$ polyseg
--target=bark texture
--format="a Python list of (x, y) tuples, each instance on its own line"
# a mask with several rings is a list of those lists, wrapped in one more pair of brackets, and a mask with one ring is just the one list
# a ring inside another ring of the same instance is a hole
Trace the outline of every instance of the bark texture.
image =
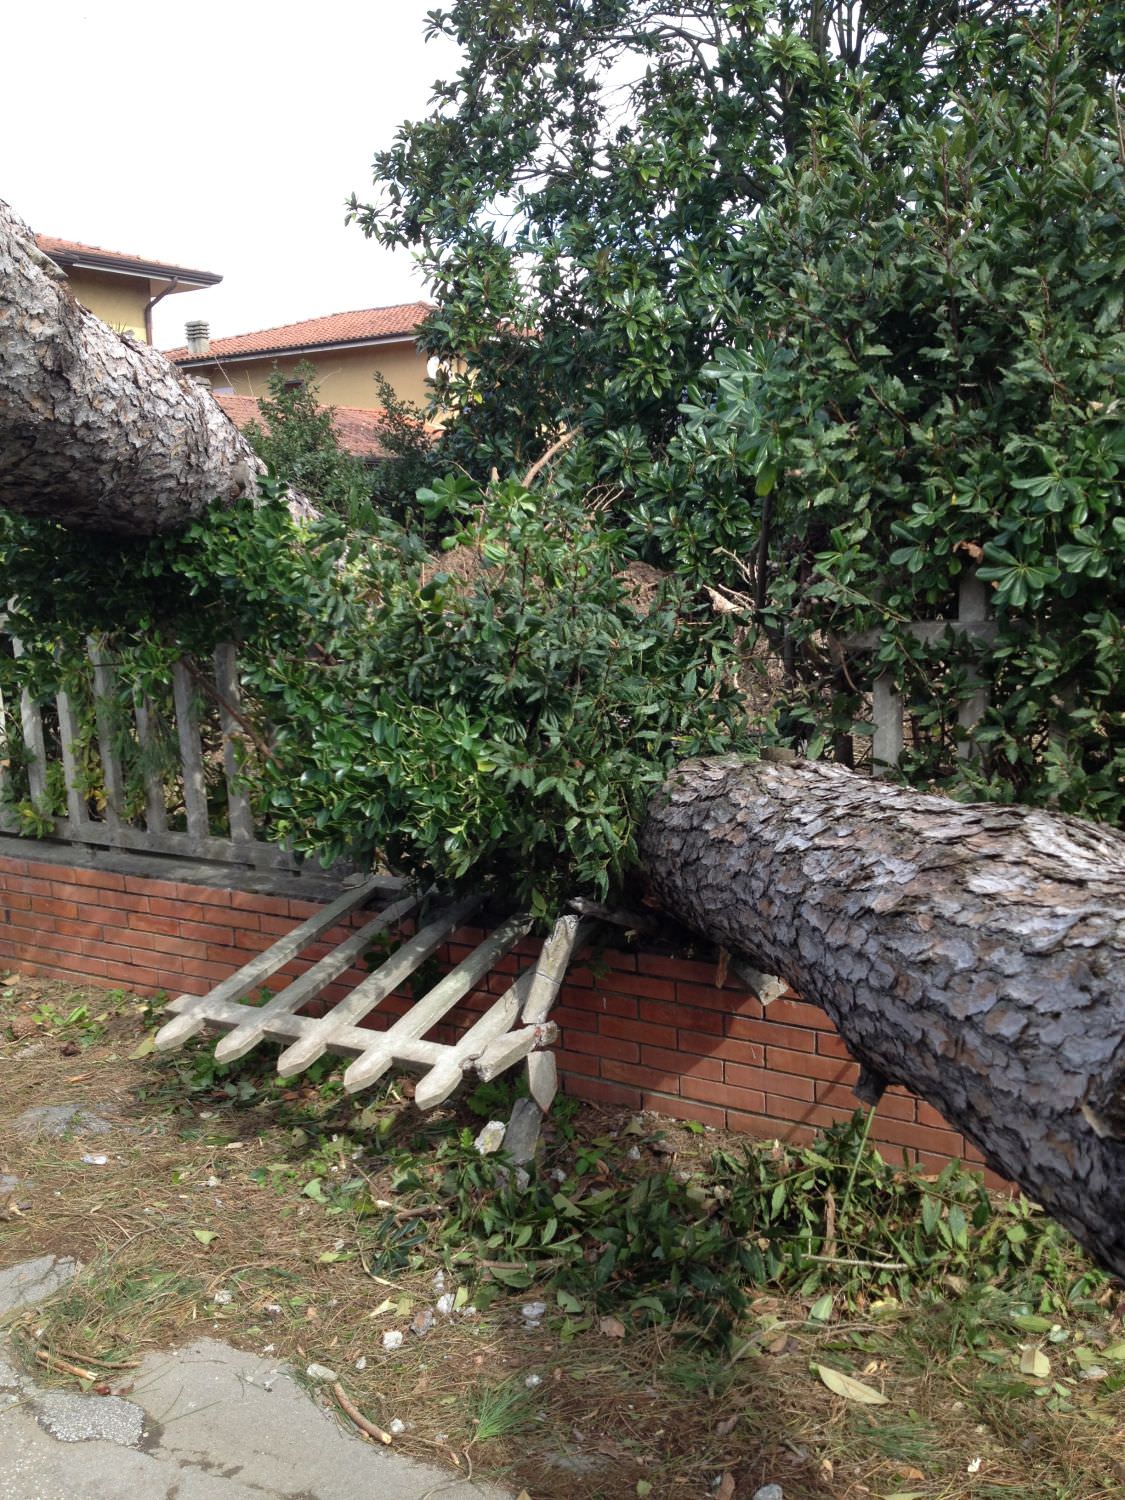
[(641, 853), (656, 893), (667, 909), (713, 940), (788, 980), (803, 997), (825, 1009), (863, 1069), (857, 1093), (873, 1101), (888, 1083), (902, 1083), (932, 1104), (983, 1151), (988, 1161), (1058, 1218), (1103, 1265), (1125, 1278), (1125, 835), (1106, 827), (1027, 808), (967, 805), (861, 778), (841, 768), (802, 763), (787, 766), (725, 759), (689, 762), (676, 769), (649, 807)]
[(180, 373), (161, 353), (127, 335), (116, 333), (76, 302), (61, 271), (36, 247), (32, 233), (7, 205), (0, 201), (0, 506), (51, 518), (67, 526), (133, 534), (152, 534), (179, 528), (214, 502), (254, 493), (263, 465), (211, 396)]

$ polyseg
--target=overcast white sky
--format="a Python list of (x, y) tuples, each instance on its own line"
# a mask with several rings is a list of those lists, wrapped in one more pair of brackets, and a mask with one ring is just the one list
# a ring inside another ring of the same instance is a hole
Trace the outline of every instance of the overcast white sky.
[(167, 297), (155, 310), (155, 341), (160, 348), (181, 344), (186, 319), (205, 318), (215, 338), (336, 311), (412, 300), (426, 293), (409, 253), (385, 253), (344, 221), (344, 201), (353, 190), (363, 199), (372, 195), (371, 159), (404, 120), (426, 113), (432, 82), (456, 72), (457, 51), (444, 42), (424, 43), (424, 17), (439, 0), (313, 0), (193, 0), (173, 6), (150, 0), (26, 0), (5, 7), (3, 81), (0, 87), (0, 196), (39, 232), (223, 274), (220, 287)]

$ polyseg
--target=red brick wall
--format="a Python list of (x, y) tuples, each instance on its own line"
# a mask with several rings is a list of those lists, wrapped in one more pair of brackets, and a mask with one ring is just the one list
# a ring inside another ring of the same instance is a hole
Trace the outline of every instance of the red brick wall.
[[(849, 1116), (857, 1104), (849, 1088), (858, 1071), (824, 1012), (790, 994), (764, 1008), (755, 996), (733, 984), (717, 987), (715, 965), (651, 953), (605, 952), (589, 965), (572, 968), (553, 1015), (562, 1030), (557, 1054), (564, 1087), (571, 1096), (662, 1113), (757, 1136), (805, 1142), (822, 1126)], [(0, 856), (0, 968), (140, 992), (203, 993), (317, 908), (310, 900)], [(935, 1168), (955, 1156), (979, 1165), (980, 1155), (930, 1105), (895, 1087), (881, 1101), (870, 1136), (897, 1160), (901, 1151)], [(451, 1017), (445, 1034), (470, 1022), (509, 981), (518, 957), (512, 954), (488, 980), (489, 991), (470, 995)], [(274, 977), (273, 989), (307, 968), (351, 927), (370, 918), (358, 913)], [(464, 928), (438, 956), (445, 966), (461, 961), (484, 934)], [(409, 1001), (391, 996), (373, 1016), (376, 1026), (404, 1012)], [(343, 997), (366, 971), (350, 971), (325, 993), (328, 1003)]]

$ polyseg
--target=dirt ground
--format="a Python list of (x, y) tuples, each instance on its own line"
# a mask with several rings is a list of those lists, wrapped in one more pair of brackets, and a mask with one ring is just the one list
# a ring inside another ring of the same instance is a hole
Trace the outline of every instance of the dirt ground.
[[(134, 996), (0, 974), (0, 1266), (46, 1252), (77, 1257), (86, 1269), (66, 1291), (9, 1330), (18, 1355), (68, 1388), (125, 1390), (132, 1359), (210, 1333), (247, 1350), (333, 1371), (351, 1404), (405, 1452), (525, 1489), (531, 1500), (644, 1500), (644, 1496), (750, 1500), (760, 1485), (779, 1484), (786, 1500), (1110, 1500), (1125, 1494), (1125, 1291), (1075, 1262), (1069, 1302), (1016, 1303), (1002, 1284), (959, 1285), (955, 1276), (910, 1303), (817, 1287), (815, 1296), (753, 1286), (730, 1339), (710, 1343), (653, 1297), (624, 1304), (567, 1290), (540, 1255), (530, 1280), (512, 1243), (563, 1240), (565, 1227), (500, 1223), (490, 1239), (487, 1194), (475, 1182), (471, 1139), (483, 1117), (461, 1104), (420, 1119), (402, 1080), (375, 1099), (345, 1100), (332, 1067), (291, 1085), (274, 1079), (270, 1055), (218, 1070), (205, 1040), (165, 1059), (151, 1054), (155, 1009)], [(663, 1121), (586, 1108), (551, 1134), (542, 1171), (555, 1174), (561, 1197), (612, 1200), (625, 1174), (688, 1182), (707, 1153), (746, 1145)], [(468, 1203), (485, 1230), (458, 1239)], [(44, 1107), (74, 1107), (68, 1120), (27, 1114)], [(454, 1165), (430, 1173), (430, 1155)]]

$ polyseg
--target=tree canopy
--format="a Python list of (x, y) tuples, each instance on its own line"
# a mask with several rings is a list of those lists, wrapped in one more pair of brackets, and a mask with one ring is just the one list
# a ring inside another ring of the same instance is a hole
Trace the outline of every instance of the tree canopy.
[[(915, 713), (913, 776), (997, 800), (1049, 801), (1110, 819), (1122, 812), (1125, 516), (1121, 505), (1125, 176), (1117, 99), (1125, 49), (1113, 7), (1012, 3), (787, 3), (658, 5), (629, 0), (514, 5), (454, 3), (431, 20), (463, 48), (460, 73), (435, 88), (435, 109), (376, 157), (377, 201), (352, 207), (367, 233), (418, 252), (439, 304), (425, 336), (450, 369), (439, 396), (453, 410), (445, 454), (479, 473), (528, 462), (559, 429), (580, 431), (554, 465), (554, 487), (609, 506), (637, 551), (694, 579), (734, 587), (789, 672), (780, 734), (815, 754), (855, 728), (873, 663), (847, 658), (844, 640), (881, 627), (877, 664), (902, 682)], [(919, 644), (900, 625), (950, 613), (961, 575), (972, 565), (990, 586), (999, 630), (988, 660), (966, 641)], [(956, 705), (983, 680), (993, 705), (960, 757)]]

